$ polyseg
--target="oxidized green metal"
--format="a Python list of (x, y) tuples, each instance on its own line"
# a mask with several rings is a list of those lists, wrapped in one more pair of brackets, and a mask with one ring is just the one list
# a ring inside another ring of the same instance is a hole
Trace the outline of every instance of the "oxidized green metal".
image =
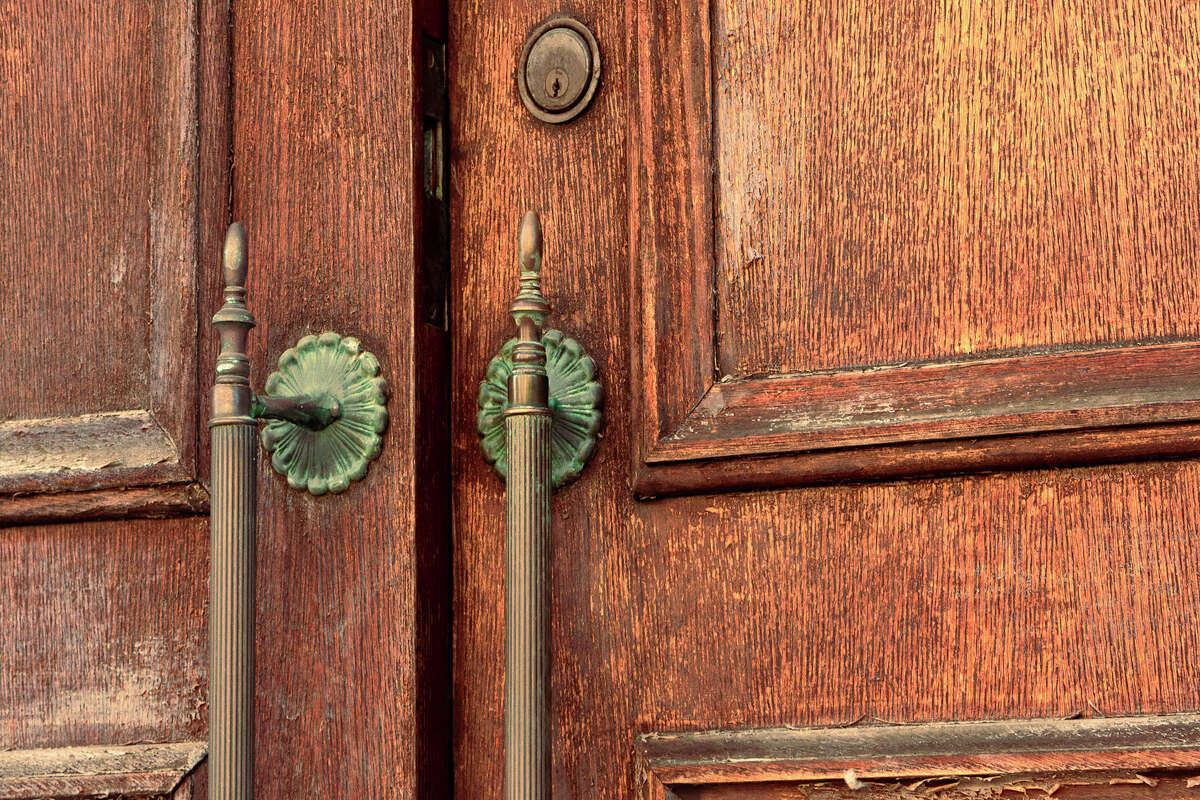
[(263, 447), (272, 454), (271, 463), (275, 470), (286, 477), (290, 486), (319, 496), (327, 492), (338, 493), (366, 474), (370, 462), (379, 455), (388, 421), (386, 382), (379, 374), (380, 366), (374, 355), (362, 349), (358, 340), (327, 331), (317, 336), (306, 336), (279, 357), (279, 369), (268, 377), (265, 390), (271, 395), (288, 395), (286, 407), (272, 408), (272, 397), (255, 397), (256, 416), (271, 419), (261, 433)]
[[(547, 330), (541, 336), (546, 356), (546, 370), (549, 381), (549, 407), (552, 415), (551, 434), (552, 484), (556, 488), (578, 478), (594, 450), (602, 421), (602, 388), (596, 377), (595, 364), (578, 342), (557, 330)], [(499, 474), (507, 479), (508, 465), (504, 415), (509, 399), (508, 380), (513, 371), (513, 353), (518, 341), (514, 338), (507, 341), (488, 366), (485, 378), (481, 383), (478, 398), (477, 426), (485, 459), (494, 466)]]

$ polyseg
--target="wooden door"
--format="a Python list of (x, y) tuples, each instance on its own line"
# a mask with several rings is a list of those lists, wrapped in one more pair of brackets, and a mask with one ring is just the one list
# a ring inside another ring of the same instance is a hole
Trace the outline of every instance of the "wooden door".
[(249, 349), (254, 387), (260, 388), (280, 354), (304, 335), (329, 329), (357, 337), (377, 357), (390, 388), (390, 426), (381, 455), (363, 481), (338, 496), (317, 498), (295, 491), (260, 458), (258, 501), (257, 797), (444, 797), (449, 783), (449, 601), (447, 364), (439, 174), (426, 171), (443, 119), (444, 16), (440, 3), (358, 2), (289, 3), (213, 0), (0, 0), (0, 325), (5, 335), (0, 401), (0, 798), (203, 796), (208, 670), (208, 396), (215, 356), (210, 318), (220, 305), (220, 249), (229, 221), (242, 220), (250, 240), (249, 305), (259, 319)]
[[(1200, 241), (1200, 13), (1188, 2), (745, 2), (451, 2), (452, 272), (455, 570), (455, 776), (459, 797), (499, 798), (503, 763), (503, 483), (480, 456), (474, 424), (477, 385), (489, 360), (508, 336), (516, 225), (526, 207), (542, 212), (550, 324), (578, 338), (598, 364), (607, 404), (605, 434), (581, 480), (555, 494), (552, 570), (552, 717), (555, 796), (596, 798), (1005, 797), (1191, 797), (1200, 761), (1196, 546), (1200, 493), (1200, 305), (1195, 277)], [(533, 120), (519, 100), (513, 74), (528, 31), (563, 10), (585, 22), (600, 40), (604, 77), (590, 110), (560, 127)]]

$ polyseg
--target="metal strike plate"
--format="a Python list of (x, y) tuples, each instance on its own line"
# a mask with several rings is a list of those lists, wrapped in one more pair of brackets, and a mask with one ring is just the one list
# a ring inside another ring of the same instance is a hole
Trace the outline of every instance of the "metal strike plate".
[(584, 24), (571, 17), (557, 16), (544, 21), (529, 36), (525, 44), (517, 72), (518, 90), (524, 105), (534, 117), (548, 123), (563, 123), (575, 118), (587, 108), (595, 94), (600, 78), (600, 51), (595, 37)]

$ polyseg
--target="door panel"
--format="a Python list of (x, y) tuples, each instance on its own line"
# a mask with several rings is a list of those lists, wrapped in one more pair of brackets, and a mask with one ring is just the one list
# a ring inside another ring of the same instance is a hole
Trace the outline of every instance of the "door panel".
[[(710, 5), (715, 231), (719, 372), (734, 378), (978, 357), (985, 354), (1197, 337), (1195, 266), (1200, 233), (1186, 218), (1200, 203), (1200, 112), (1186, 99), (1200, 88), (1200, 18), (1187, 4), (1158, 1), (1016, 5), (998, 0), (965, 0), (940, 6), (913, 2), (877, 4), (773, 3), (715, 0)], [(703, 38), (703, 3), (687, 10)]]
[[(198, 277), (199, 252), (213, 245), (212, 229), (221, 223), (226, 195), (223, 71), (224, 28), (212, 24), (219, 12), (213, 3), (168, 3), (121, 0), (81, 5), (5, 2), (0, 10), (0, 39), (7, 57), (1, 62), (0, 147), (8, 161), (0, 176), (0, 257), (9, 267), (0, 278), (4, 297), (0, 325), (8, 334), (8, 370), (19, 378), (0, 382), (0, 522), (155, 513), (191, 513), (204, 507), (196, 488), (200, 481), (197, 294), (211, 283)], [(55, 501), (31, 500), (28, 495), (65, 493)], [(136, 499), (115, 490), (138, 488)]]
[(959, 3), (935, 11), (904, 4), (808, 8), (791, 4), (678, 4), (648, 0), (633, 5), (631, 48), (640, 80), (630, 87), (634, 123), (630, 139), (632, 287), (638, 302), (632, 369), (642, 388), (633, 407), (641, 429), (634, 487), (647, 494), (1089, 462), (1197, 452), (1200, 390), (1187, 365), (1199, 355), (1192, 283), (1198, 234), (1189, 221), (1200, 170), (1196, 113), (1183, 99), (1197, 79), (1194, 53), (1200, 20), (1179, 4), (1112, 3), (1098, 8), (1011, 9), (1007, 3)]
[[(580, 3), (570, 10), (596, 33), (604, 58), (603, 82), (591, 108), (573, 123), (556, 127), (535, 122), (525, 111), (513, 85), (515, 62), (528, 31), (563, 7), (553, 4), (452, 0), (456, 790), (468, 798), (500, 797), (503, 733), (503, 483), (481, 459), (474, 425), (476, 390), (489, 359), (508, 337), (516, 227), (526, 207), (540, 210), (545, 232), (543, 287), (554, 309), (548, 324), (577, 338), (594, 358), (606, 392), (606, 427), (591, 464), (553, 499), (552, 632), (554, 790), (557, 797), (639, 797), (638, 744), (642, 735), (773, 726), (874, 727), (891, 723), (1157, 714), (1195, 710), (1199, 702), (1192, 621), (1200, 595), (1189, 565), (1199, 524), (1200, 461), (1176, 458), (1193, 453), (1198, 393), (1187, 368), (1189, 342), (1145, 342), (1140, 331), (1189, 338), (1197, 317), (1175, 301), (1151, 294), (1146, 320), (1121, 295), (1151, 272), (1096, 283), (1085, 313), (1056, 305), (1058, 317), (1008, 317), (966, 340), (936, 335), (974, 331), (969, 316), (931, 325), (914, 310), (903, 329), (883, 318), (901, 289), (882, 286), (874, 337), (842, 342), (827, 332), (815, 352), (833, 372), (751, 377), (740, 373), (723, 383), (716, 311), (733, 308), (717, 284), (710, 125), (688, 110), (709, 103), (710, 19), (696, 4)], [(925, 264), (949, 274), (956, 263), (975, 265), (964, 275), (962, 308), (1000, 316), (1042, 255), (1027, 244), (1001, 264), (957, 249)], [(849, 32), (874, 19), (895, 46), (917, 12), (906, 4), (842, 6)], [(934, 216), (912, 216), (930, 196), (905, 182), (890, 201), (888, 225), (930, 229)], [(964, 211), (961, 220), (997, 237), (1030, 216), (1018, 198), (988, 194), (1013, 216)], [(777, 231), (816, 223), (763, 205), (764, 255), (801, 246)], [(828, 172), (850, 197), (877, 197), (879, 170)], [(1068, 254), (1100, 246), (1054, 233), (1062, 249), (1044, 257), (1059, 282), (1075, 268)], [(1041, 152), (1035, 130), (988, 129), (1014, 143), (1005, 158)], [(1079, 214), (1098, 220), (1103, 203), (1064, 185), (1054, 202), (1078, 204)], [(1146, 268), (1181, 281), (1193, 256), (1181, 249)], [(1161, 241), (1183, 242), (1195, 233), (1183, 215), (1159, 217)], [(980, 148), (945, 155), (960, 158), (959, 169), (981, 180), (991, 152)], [(1109, 168), (1080, 149), (1045, 155), (1104, 174)], [(1091, 12), (1111, 20), (1149, 12), (1133, 2), (1105, 4)], [(766, 286), (810, 290), (779, 265), (762, 273)], [(679, 796), (743, 797), (746, 787), (679, 788)], [(981, 24), (968, 3), (938, 10), (961, 27)], [(1162, 34), (1190, 41), (1183, 4), (1163, 10), (1178, 25)], [(743, 5), (765, 31), (783, 4)], [(858, 235), (872, 239), (881, 259), (886, 232), (881, 215)], [(806, 423), (769, 440), (779, 409)], [(1175, 209), (1175, 197), (1150, 201), (1141, 188), (1122, 202)], [(717, 428), (723, 413), (752, 415), (750, 428)], [(1114, 784), (1110, 792), (1153, 797), (1151, 786)], [(795, 786), (756, 786), (760, 797), (789, 797)], [(1146, 75), (1178, 62), (1148, 51)], [(823, 271), (830, 294), (850, 262)], [(1112, 98), (1096, 100), (1106, 120), (1121, 111)], [(831, 155), (855, 143), (840, 136), (825, 143)], [(830, 205), (826, 225), (854, 225)], [(940, 359), (929, 367), (891, 363), (913, 357)], [(1124, 457), (1138, 463), (1059, 467)], [(1104, 269), (1132, 269), (1124, 256), (1108, 260)], [(849, 53), (868, 81), (865, 52)], [(958, 59), (985, 59), (964, 45)]]
[(204, 740), (206, 733), (205, 682), (208, 661), (206, 628), (208, 535), (205, 518), (115, 521), (4, 529), (0, 539), (0, 608), (6, 609), (0, 627), (0, 740), (7, 749)]
[[(199, 330), (199, 297), (220, 278), (213, 269), (202, 275), (201, 252), (216, 254), (227, 210), (227, 9), (223, 0), (174, 3), (116, 0), (90, 3), (0, 3), (0, 295), (7, 359), (0, 380), (0, 749), (6, 750), (6, 792), (34, 791), (29, 764), (76, 747), (175, 742), (202, 758), (206, 726), (207, 524), (206, 464), (197, 362), (209, 338)], [(195, 765), (194, 760), (175, 775), (175, 787)]]

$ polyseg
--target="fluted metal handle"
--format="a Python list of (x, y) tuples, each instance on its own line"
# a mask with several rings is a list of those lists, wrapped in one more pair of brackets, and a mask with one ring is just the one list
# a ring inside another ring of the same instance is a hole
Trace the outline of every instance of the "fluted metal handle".
[(233, 223), (227, 234), (223, 257), (225, 303), (212, 320), (220, 338), (210, 422), (212, 466), (210, 591), (209, 750), (209, 789), (211, 800), (252, 800), (254, 744), (255, 573), (257, 424), (251, 414), (252, 399), (246, 343), (255, 321), (245, 305), (247, 266), (246, 237), (241, 224)]
[(542, 235), (538, 215), (528, 212), (521, 223), (518, 247), (520, 289), (510, 308), (518, 333), (508, 385), (508, 405), (504, 413), (508, 456), (508, 476), (506, 500), (506, 597), (505, 794), (507, 800), (549, 800), (551, 793), (549, 570), (551, 523), (551, 418), (545, 348), (542, 342), (542, 325), (550, 309), (540, 290)]

